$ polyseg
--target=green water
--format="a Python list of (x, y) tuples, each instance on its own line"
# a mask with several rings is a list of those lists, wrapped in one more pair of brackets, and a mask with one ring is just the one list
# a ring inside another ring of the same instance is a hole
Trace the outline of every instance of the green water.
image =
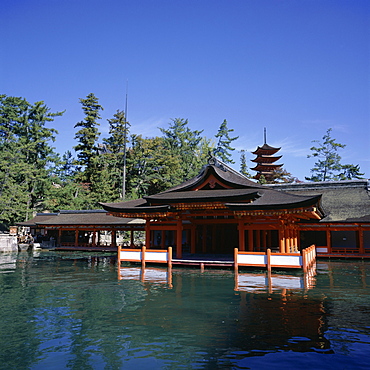
[(108, 257), (90, 258), (86, 255), (68, 253), (40, 252), (36, 253), (0, 254), (0, 369), (260, 369), (370, 369), (370, 261), (322, 261), (317, 264), (316, 275), (308, 278), (299, 272), (273, 272), (269, 280), (265, 271), (242, 270), (236, 277), (234, 271), (185, 269), (148, 268), (146, 269), (123, 267), (119, 275), (114, 260)]

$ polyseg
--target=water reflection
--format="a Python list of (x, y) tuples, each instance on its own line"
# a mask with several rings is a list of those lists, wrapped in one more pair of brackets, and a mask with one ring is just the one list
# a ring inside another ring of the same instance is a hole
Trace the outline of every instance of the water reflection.
[(0, 322), (0, 369), (43, 369), (47, 368), (96, 369), (121, 369), (128, 368), (153, 369), (286, 368), (330, 368), (335, 367), (360, 368), (370, 360), (369, 311), (370, 262), (335, 262), (319, 263), (316, 270), (306, 276), (301, 273), (274, 272), (269, 275), (264, 271), (250, 271), (205, 270), (129, 267), (118, 270), (109, 257), (92, 258), (88, 256), (54, 252), (41, 252), (40, 255), (26, 254), (18, 255), (11, 260), (0, 253), (0, 271), (9, 271), (0, 275), (0, 309), (3, 316)]

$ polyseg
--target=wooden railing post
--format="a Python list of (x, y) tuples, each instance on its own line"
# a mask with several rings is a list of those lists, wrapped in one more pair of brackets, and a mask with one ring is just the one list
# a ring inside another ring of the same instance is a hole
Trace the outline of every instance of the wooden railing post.
[(168, 268), (172, 268), (172, 247), (169, 247), (168, 250)]
[(307, 272), (307, 254), (306, 249), (303, 249), (302, 252), (302, 267), (304, 272)]
[(234, 270), (238, 271), (238, 248), (234, 248)]
[(271, 271), (271, 249), (269, 248), (268, 247), (266, 255), (267, 259), (267, 270), (270, 271)]
[(146, 248), (147, 247), (143, 246), (141, 252), (141, 259), (142, 267), (145, 267), (145, 254)]

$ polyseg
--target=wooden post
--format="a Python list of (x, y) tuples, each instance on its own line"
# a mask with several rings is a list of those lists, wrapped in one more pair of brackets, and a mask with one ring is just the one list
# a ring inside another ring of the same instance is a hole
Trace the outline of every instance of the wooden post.
[(285, 240), (285, 233), (284, 226), (279, 229), (279, 247), (280, 253), (286, 253)]
[(191, 245), (190, 249), (192, 254), (195, 254), (196, 252), (196, 226), (192, 225), (190, 230), (191, 234)]
[(360, 254), (364, 254), (365, 252), (364, 246), (363, 229), (360, 227), (359, 226), (358, 232), (359, 248), (359, 252)]
[(78, 239), (79, 231), (77, 228), (75, 231), (75, 246), (78, 246)]
[(150, 220), (148, 219), (146, 220), (145, 231), (145, 244), (146, 248), (150, 248), (150, 235), (151, 237), (150, 228)]
[(96, 231), (94, 228), (92, 238), (92, 246), (95, 247), (96, 245)]
[(256, 230), (256, 248), (258, 252), (261, 250), (260, 238), (261, 232), (260, 234), (260, 230)]
[(117, 243), (116, 242), (116, 230), (113, 230), (112, 228), (111, 233), (111, 243), (112, 247), (116, 247)]
[(271, 250), (269, 247), (266, 252), (267, 260), (267, 264), (266, 266), (268, 271), (271, 271)]
[(248, 231), (248, 249), (249, 251), (253, 251), (254, 250), (253, 239), (253, 231), (254, 230), (250, 229)]
[(244, 251), (245, 251), (245, 237), (244, 222), (240, 220), (239, 223), (238, 227), (239, 229), (239, 250)]
[(214, 253), (216, 249), (216, 239), (217, 239), (216, 235), (217, 235), (216, 231), (217, 231), (215, 226), (217, 225), (212, 225), (212, 252)]
[(206, 225), (202, 225), (202, 252), (205, 253), (206, 253), (207, 241), (207, 227)]
[(178, 258), (182, 258), (182, 220), (180, 219), (177, 220), (176, 237), (176, 257)]
[(172, 267), (172, 247), (169, 247), (168, 250), (168, 268), (171, 269)]
[(267, 240), (266, 235), (266, 231), (264, 230), (259, 231), (261, 232), (261, 242), (263, 250), (265, 251), (266, 249), (267, 243), (266, 245)]
[(161, 230), (161, 248), (164, 249), (165, 249), (166, 246), (165, 241), (165, 230)]
[(147, 247), (143, 246), (141, 252), (141, 261), (142, 267), (145, 267), (145, 254), (146, 248)]
[(307, 272), (307, 258), (306, 249), (303, 249), (301, 253), (302, 257), (302, 263), (303, 271), (306, 272)]
[(234, 270), (237, 271), (238, 271), (238, 248), (234, 248)]
[(330, 229), (327, 228), (326, 232), (326, 236), (327, 244), (328, 253), (331, 253), (332, 249), (331, 244), (331, 234)]

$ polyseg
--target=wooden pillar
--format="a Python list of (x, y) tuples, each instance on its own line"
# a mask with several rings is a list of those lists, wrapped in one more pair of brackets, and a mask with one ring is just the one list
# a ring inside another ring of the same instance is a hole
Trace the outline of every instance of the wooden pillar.
[(182, 258), (182, 219), (178, 219), (177, 221), (176, 234), (176, 257), (178, 258)]
[(249, 251), (253, 251), (254, 250), (253, 235), (253, 231), (254, 230), (250, 229), (248, 231), (248, 249)]
[(150, 238), (151, 234), (150, 231), (150, 220), (148, 219), (146, 220), (145, 229), (145, 244), (146, 248), (150, 249), (150, 240), (151, 242)]
[(206, 253), (207, 241), (207, 227), (206, 225), (202, 225), (202, 252), (205, 253)]
[(255, 233), (256, 231), (256, 248), (258, 252), (261, 250), (261, 240), (260, 236), (261, 236), (260, 230), (256, 230)]
[(327, 228), (326, 231), (326, 237), (327, 245), (328, 253), (331, 253), (332, 248), (331, 245), (331, 232), (329, 228)]
[(216, 234), (217, 236), (216, 229), (216, 225), (212, 225), (212, 252), (214, 253), (216, 249)]
[(133, 248), (135, 247), (134, 240), (134, 235), (135, 231), (134, 229), (130, 229), (130, 247)]
[(261, 244), (264, 252), (265, 250), (266, 252), (266, 244), (267, 240), (266, 235), (266, 231), (264, 230), (259, 231), (261, 232)]
[(117, 246), (116, 239), (116, 230), (113, 230), (112, 228), (111, 233), (111, 246), (115, 247)]
[(267, 247), (270, 248), (271, 248), (272, 244), (272, 232), (271, 230), (267, 230)]
[(279, 249), (280, 253), (286, 253), (286, 241), (285, 230), (285, 226), (283, 222), (281, 221), (279, 225), (278, 233), (279, 235)]
[(161, 249), (165, 249), (166, 247), (165, 241), (166, 233), (165, 235), (165, 230), (161, 230)]
[(75, 231), (75, 246), (76, 246), (80, 245), (78, 243), (79, 230), (77, 228)]
[(241, 220), (240, 219), (238, 227), (239, 231), (239, 250), (241, 251), (245, 251), (245, 235), (244, 222)]
[(361, 227), (359, 227), (357, 233), (358, 231), (359, 248), (359, 253), (361, 254), (365, 253), (364, 245), (363, 230)]
[(192, 254), (195, 254), (196, 252), (196, 226), (194, 225), (192, 225), (190, 230), (191, 234), (190, 241), (190, 250)]
[(92, 238), (92, 246), (95, 247), (96, 245), (96, 231), (94, 228)]
[(290, 228), (288, 227), (286, 228), (285, 229), (285, 247), (286, 253), (290, 253), (291, 251), (291, 245), (290, 232)]

